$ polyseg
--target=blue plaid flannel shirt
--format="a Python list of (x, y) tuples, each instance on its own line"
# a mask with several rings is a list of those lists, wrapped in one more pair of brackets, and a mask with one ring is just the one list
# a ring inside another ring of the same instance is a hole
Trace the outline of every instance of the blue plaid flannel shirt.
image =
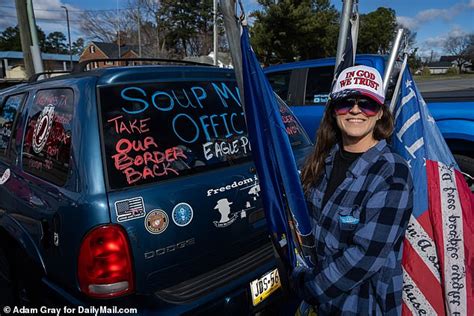
[(349, 168), (346, 178), (329, 199), (325, 206), (321, 209), (322, 201), (332, 167), (335, 154), (339, 149), (338, 144), (334, 147), (326, 160), (325, 173), (317, 185), (312, 189), (307, 197), (314, 226), (313, 231), (316, 241), (317, 262), (314, 269), (304, 271), (301, 275), (303, 297), (315, 302), (319, 315), (400, 315), (402, 299), (402, 273), (401, 262), (403, 237), (412, 209), (413, 186), (409, 168), (403, 158), (392, 152), (386, 141), (382, 140), (356, 160)]

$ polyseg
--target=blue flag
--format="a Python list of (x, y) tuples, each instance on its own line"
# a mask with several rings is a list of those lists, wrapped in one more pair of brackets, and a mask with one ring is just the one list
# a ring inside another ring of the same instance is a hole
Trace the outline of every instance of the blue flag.
[(403, 289), (403, 315), (417, 314), (438, 315), (472, 315), (474, 307), (473, 292), (474, 254), (472, 250), (474, 246), (474, 229), (472, 225), (474, 218), (474, 205), (471, 200), (471, 193), (448, 147), (416, 85), (408, 68), (405, 60), (402, 71), (400, 95), (398, 103), (394, 108), (395, 128), (392, 143), (394, 150), (406, 159), (411, 170), (414, 184), (414, 195), (413, 212), (408, 225), (404, 243), (402, 263), (404, 284)]
[[(243, 26), (241, 37), (242, 60), (246, 122), (250, 141), (260, 183), (266, 217), (270, 231), (277, 235), (280, 240), (284, 233), (288, 246), (287, 258), (292, 266), (296, 266), (296, 258), (295, 253), (296, 241), (292, 238), (287, 210), (289, 211), (296, 227), (296, 231), (303, 241), (303, 246), (308, 246), (309, 250), (314, 252), (311, 241), (312, 235), (312, 228), (296, 164), (286, 130), (281, 117), (278, 102), (269, 82), (264, 74), (256, 57), (250, 45), (247, 27)], [(308, 249), (303, 247), (303, 253)]]

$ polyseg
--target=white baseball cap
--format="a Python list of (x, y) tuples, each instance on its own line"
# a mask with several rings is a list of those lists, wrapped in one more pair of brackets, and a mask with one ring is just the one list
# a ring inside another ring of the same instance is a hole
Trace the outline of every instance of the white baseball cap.
[(376, 68), (360, 65), (347, 68), (342, 71), (337, 78), (337, 80), (330, 95), (330, 101), (337, 101), (352, 96), (362, 95), (370, 98), (382, 106), (385, 100), (385, 95), (383, 89), (383, 81), (381, 75)]

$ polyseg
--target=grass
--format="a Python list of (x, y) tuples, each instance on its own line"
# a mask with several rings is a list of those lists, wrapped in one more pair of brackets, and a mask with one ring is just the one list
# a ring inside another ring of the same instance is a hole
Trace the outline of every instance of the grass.
[(450, 74), (430, 75), (415, 75), (413, 76), (416, 82), (424, 81), (444, 80), (463, 79), (473, 79), (474, 81), (474, 74), (470, 73), (472, 74)]

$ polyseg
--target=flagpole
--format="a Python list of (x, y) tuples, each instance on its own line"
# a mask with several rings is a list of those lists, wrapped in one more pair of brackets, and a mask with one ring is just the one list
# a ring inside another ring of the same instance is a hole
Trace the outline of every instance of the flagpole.
[(403, 73), (407, 64), (408, 54), (406, 53), (404, 53), (404, 57), (403, 61), (399, 74), (397, 81), (397, 83), (393, 93), (389, 109), (393, 113), (395, 107), (398, 99), (398, 93), (400, 90)]
[(384, 94), (386, 94), (388, 89), (389, 84), (389, 80), (391, 75), (396, 58), (397, 58), (400, 45), (404, 31), (404, 30), (405, 29), (402, 28), (398, 29), (397, 33), (392, 49), (386, 69), (384, 75), (383, 84), (383, 88)]
[[(270, 230), (279, 269), (282, 273), (281, 278), (284, 288), (288, 288), (286, 278), (293, 267), (297, 265), (297, 260), (304, 267), (314, 263), (314, 254), (309, 252), (314, 250), (314, 238), (311, 232), (311, 225), (302, 190), (298, 192), (296, 182), (301, 185), (296, 166), (286, 132), (278, 110), (278, 103), (272, 90), (248, 41), (248, 31), (243, 6), (241, 0), (220, 0), (221, 9), (224, 17), (224, 22), (235, 71), (241, 95), (244, 111), (257, 169), (257, 174), (261, 177), (261, 188), (269, 188), (270, 191), (262, 190), (270, 195), (263, 198), (266, 211), (272, 210), (277, 213), (266, 214)], [(295, 230), (289, 227), (290, 218), (294, 219)], [(297, 235), (302, 237), (305, 249), (298, 242)], [(237, 16), (237, 2), (241, 10), (241, 15)], [(287, 195), (289, 186), (294, 191)], [(297, 219), (292, 211), (297, 210)], [(270, 172), (270, 177), (264, 176)], [(305, 256), (308, 252), (312, 256)]]
[(236, 16), (236, 0), (219, 0), (219, 6), (221, 9), (223, 14), (225, 30), (229, 44), (229, 46), (231, 53), (233, 67), (235, 71), (237, 83), (239, 88), (241, 100), (243, 103), (244, 97), (243, 79), (242, 68), (242, 57), (240, 39), (240, 23)]
[(351, 20), (352, 25), (356, 25), (355, 26), (351, 26), (351, 30), (353, 45), (353, 63), (355, 66), (355, 61), (357, 49), (358, 39), (359, 28), (360, 22), (358, 4), (359, 0), (355, 0), (352, 7), (352, 17), (351, 15), (352, 22)]
[(217, 1), (219, 0), (213, 0), (213, 47), (214, 53), (213, 62), (216, 67), (218, 64), (218, 37), (217, 30), (218, 32), (217, 25)]
[(338, 43), (337, 48), (335, 68), (334, 72), (336, 72), (337, 68), (342, 59), (343, 53), (345, 49), (346, 42), (348, 34), (349, 22), (351, 17), (353, 5), (353, 0), (343, 0), (343, 7), (342, 11), (341, 24), (339, 32)]

